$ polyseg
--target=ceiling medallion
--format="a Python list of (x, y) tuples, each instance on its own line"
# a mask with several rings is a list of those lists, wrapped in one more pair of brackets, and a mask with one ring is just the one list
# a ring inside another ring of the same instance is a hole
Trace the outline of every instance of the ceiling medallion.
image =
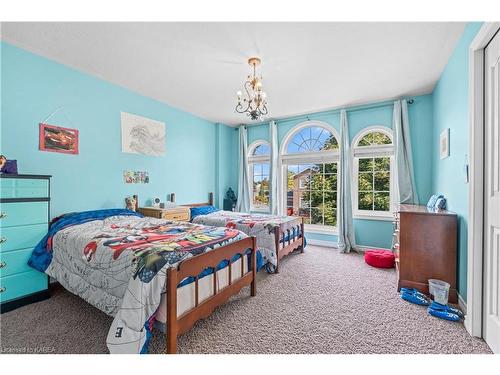
[(258, 77), (256, 75), (256, 68), (261, 62), (260, 58), (256, 57), (252, 57), (248, 60), (248, 64), (253, 68), (253, 75), (248, 75), (247, 79), (243, 86), (244, 87), (245, 97), (243, 97), (242, 91), (237, 91), (237, 104), (235, 108), (236, 112), (241, 113), (245, 113), (253, 120), (262, 120), (262, 117), (268, 114), (266, 94), (262, 89), (262, 76)]

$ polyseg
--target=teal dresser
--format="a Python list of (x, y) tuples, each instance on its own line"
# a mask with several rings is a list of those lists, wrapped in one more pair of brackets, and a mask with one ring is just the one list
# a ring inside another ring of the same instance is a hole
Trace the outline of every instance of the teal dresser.
[(40, 175), (9, 175), (1, 174), (0, 179), (0, 295), (1, 313), (6, 312), (26, 304), (39, 301), (49, 297), (48, 288), (48, 276), (31, 268), (27, 263), (33, 249), (46, 233), (48, 229), (50, 202), (50, 176)]

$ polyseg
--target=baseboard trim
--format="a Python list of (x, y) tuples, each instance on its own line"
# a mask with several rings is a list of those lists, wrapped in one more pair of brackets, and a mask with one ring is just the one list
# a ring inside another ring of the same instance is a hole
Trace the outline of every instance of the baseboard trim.
[(368, 250), (380, 250), (391, 251), (393, 250), (385, 248), (379, 247), (367, 246), (361, 245), (357, 245), (353, 248), (357, 251), (360, 252), (364, 252)]
[(458, 299), (458, 303), (459, 307), (466, 316), (467, 313), (467, 305), (465, 301), (461, 295), (457, 293)]
[[(330, 241), (321, 240), (311, 239), (307, 239), (307, 243), (309, 245), (313, 245), (326, 247), (333, 248), (337, 249), (337, 245), (336, 242)], [(307, 234), (306, 237), (307, 238)]]
[[(338, 249), (337, 243), (333, 241), (329, 241), (312, 239), (307, 239), (307, 244), (326, 247)], [(364, 252), (367, 250), (375, 249), (380, 250), (392, 251), (389, 249), (380, 247), (368, 246), (360, 245), (356, 245), (353, 249), (359, 252)]]

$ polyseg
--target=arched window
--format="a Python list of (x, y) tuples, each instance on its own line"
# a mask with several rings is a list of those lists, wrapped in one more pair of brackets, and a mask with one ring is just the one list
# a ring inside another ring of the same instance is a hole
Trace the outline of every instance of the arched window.
[(374, 218), (378, 217), (383, 218), (391, 216), (391, 212), (395, 206), (396, 197), (394, 177), (394, 148), (392, 138), (392, 131), (385, 127), (375, 126), (364, 129), (353, 139), (354, 171), (353, 176), (354, 180), (353, 187), (353, 207), (355, 216), (361, 217), (366, 216)]
[(252, 143), (248, 149), (248, 160), (250, 181), (252, 181), (252, 189), (251, 210), (256, 211), (269, 211), (269, 184), (270, 162), (270, 146), (268, 142), (261, 140)]
[(314, 121), (307, 121), (291, 130), (283, 141), (281, 149), (281, 158), (283, 166), (284, 186), (286, 186), (284, 199), (287, 215), (298, 215), (304, 217), (308, 231), (321, 231), (333, 229), (337, 224), (337, 180), (339, 153), (339, 138), (335, 129), (326, 123)]

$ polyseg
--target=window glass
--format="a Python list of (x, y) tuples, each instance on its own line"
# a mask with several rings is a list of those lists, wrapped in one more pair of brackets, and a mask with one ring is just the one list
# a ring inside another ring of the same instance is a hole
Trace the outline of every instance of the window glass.
[(338, 141), (332, 133), (322, 127), (316, 126), (310, 126), (302, 129), (292, 137), (287, 146), (286, 152), (289, 153), (313, 152), (335, 150), (339, 148)]
[(390, 211), (390, 157), (364, 157), (359, 159), (358, 172), (358, 210), (383, 211)]
[(305, 218), (305, 223), (326, 226), (336, 226), (337, 222), (337, 178), (338, 162), (333, 163), (306, 164), (295, 164), (287, 166), (287, 214), (301, 216)]

